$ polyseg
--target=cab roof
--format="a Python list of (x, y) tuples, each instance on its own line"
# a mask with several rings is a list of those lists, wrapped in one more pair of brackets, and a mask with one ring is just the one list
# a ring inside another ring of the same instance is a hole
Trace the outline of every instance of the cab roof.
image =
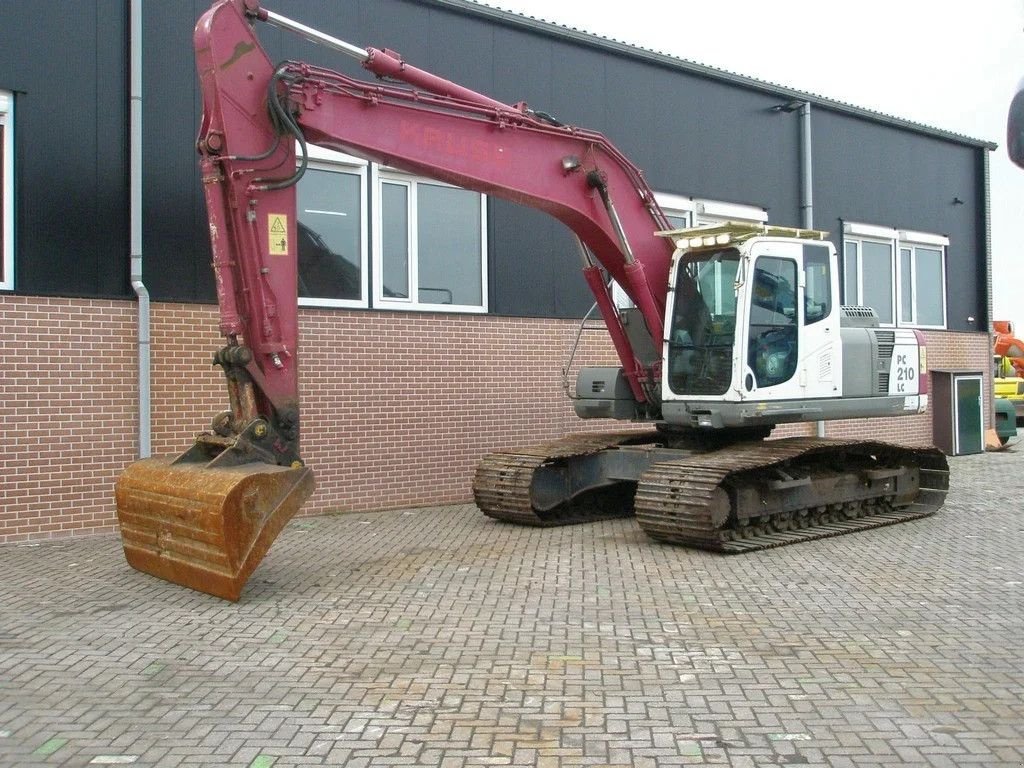
[(821, 241), (827, 239), (828, 232), (819, 230), (788, 227), (764, 224), (728, 221), (722, 224), (658, 231), (656, 235), (671, 238), (679, 248), (687, 248), (691, 249), (717, 247), (741, 243), (756, 237), (779, 237)]

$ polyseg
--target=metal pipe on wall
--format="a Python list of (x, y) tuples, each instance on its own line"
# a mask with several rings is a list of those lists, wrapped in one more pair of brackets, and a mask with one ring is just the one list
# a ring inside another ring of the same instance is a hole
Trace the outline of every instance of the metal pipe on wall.
[(150, 297), (143, 279), (142, 231), (142, 0), (131, 0), (129, 8), (130, 22), (130, 273), (131, 285), (138, 299), (137, 333), (138, 341), (138, 447), (140, 459), (151, 456)]
[(801, 198), (802, 228), (813, 229), (813, 196), (811, 106), (809, 102), (804, 101), (801, 106), (799, 112), (801, 123), (800, 141), (801, 161)]
[[(810, 102), (804, 101), (801, 105), (799, 111), (800, 120), (801, 192), (801, 226), (806, 229), (814, 228), (813, 207), (812, 142), (811, 107)], [(816, 424), (816, 433), (818, 437), (826, 437), (825, 421), (818, 420)]]

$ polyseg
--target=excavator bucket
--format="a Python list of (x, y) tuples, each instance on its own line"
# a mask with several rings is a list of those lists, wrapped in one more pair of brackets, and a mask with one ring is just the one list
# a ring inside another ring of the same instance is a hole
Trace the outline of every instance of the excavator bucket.
[(116, 504), (126, 559), (132, 567), (162, 579), (235, 602), (247, 581), (277, 536), (313, 491), (313, 473), (308, 467), (287, 468), (259, 462), (215, 468), (195, 463), (175, 463), (175, 459), (146, 459), (131, 464), (116, 482)]

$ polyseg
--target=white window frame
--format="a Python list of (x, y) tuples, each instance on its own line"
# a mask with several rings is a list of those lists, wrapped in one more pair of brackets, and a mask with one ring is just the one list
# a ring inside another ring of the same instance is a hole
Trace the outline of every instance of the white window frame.
[(685, 219), (684, 227), (690, 227), (695, 226), (695, 203), (693, 199), (689, 197), (667, 193), (655, 192), (655, 199), (662, 211), (668, 216), (680, 217)]
[(3, 125), (3, 139), (0, 151), (3, 160), (2, 186), (2, 209), (1, 213), (3, 224), (2, 244), (0, 242), (0, 290), (14, 290), (14, 198), (15, 194), (14, 183), (14, 99), (11, 91), (0, 90), (0, 125)]
[[(947, 250), (950, 241), (948, 237), (906, 230), (898, 230), (896, 268), (897, 316), (898, 324), (910, 327), (932, 329), (943, 329), (947, 327), (948, 312), (946, 292), (947, 282)], [(940, 325), (919, 323), (918, 318), (917, 289), (916, 273), (918, 248), (940, 251), (941, 269), (940, 278), (942, 309), (942, 321)], [(901, 251), (907, 249), (911, 251), (910, 278), (912, 320), (908, 323), (902, 322), (902, 262)]]
[[(478, 192), (480, 207), (480, 253), (481, 305), (429, 303), (419, 301), (418, 268), (419, 264), (416, 237), (418, 231), (417, 188), (420, 184), (457, 189), (463, 188), (427, 178), (372, 164), (370, 169), (371, 179), (373, 219), (372, 257), (373, 265), (373, 303), (375, 308), (405, 311), (448, 312), (479, 314), (487, 313), (489, 304), (488, 283), (487, 196)], [(383, 266), (383, 243), (382, 186), (385, 182), (400, 184), (408, 188), (408, 210), (409, 298), (388, 297), (384, 295)]]
[[(767, 223), (768, 215), (766, 208), (750, 205), (698, 198), (655, 191), (655, 198), (659, 206), (666, 215), (685, 218), (684, 228), (712, 226), (730, 221), (748, 223)], [(619, 309), (629, 309), (635, 305), (616, 281), (611, 282), (611, 292), (614, 305)]]
[[(692, 198), (669, 193), (655, 192), (655, 199), (659, 206), (666, 215), (686, 219), (682, 228), (688, 228), (694, 226), (695, 205)], [(616, 281), (611, 280), (611, 292), (613, 303), (618, 310), (634, 308), (635, 304)]]
[[(338, 173), (346, 173), (359, 176), (360, 223), (360, 299), (334, 299), (322, 297), (299, 297), (299, 306), (312, 307), (369, 308), (369, 255), (368, 234), (369, 230), (368, 193), (368, 161), (343, 153), (308, 144), (308, 168)], [(301, 213), (296, 211), (297, 216)]]
[(704, 199), (694, 199), (694, 205), (695, 215), (694, 226), (712, 226), (732, 221), (744, 223), (763, 224), (768, 222), (768, 213), (765, 208), (752, 205)]
[[(863, 242), (872, 242), (890, 246), (892, 256), (890, 276), (891, 280), (890, 299), (893, 310), (892, 322), (880, 322), (883, 327), (900, 327), (934, 329), (945, 329), (948, 325), (948, 306), (946, 293), (947, 279), (947, 252), (950, 240), (947, 236), (909, 230), (903, 230), (857, 222), (845, 222), (843, 229), (843, 249), (844, 261), (842, 273), (844, 296), (848, 293), (846, 279), (846, 243), (854, 242), (858, 244), (857, 285), (857, 303), (863, 302), (864, 291), (863, 254)], [(941, 273), (942, 325), (917, 323), (918, 313), (916, 294), (916, 274), (917, 252), (918, 247), (941, 251)], [(911, 271), (910, 280), (912, 321), (907, 322), (902, 319), (903, 299), (903, 270), (901, 250), (911, 250)]]

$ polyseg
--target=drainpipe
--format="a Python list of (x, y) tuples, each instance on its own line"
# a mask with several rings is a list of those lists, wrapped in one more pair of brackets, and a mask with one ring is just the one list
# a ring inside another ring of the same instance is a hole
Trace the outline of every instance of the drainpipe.
[(149, 293), (143, 281), (142, 232), (142, 0), (130, 0), (130, 19), (130, 273), (131, 285), (138, 299), (137, 333), (138, 337), (138, 436), (139, 458), (148, 458), (151, 454), (151, 413), (150, 350), (150, 300)]
[(803, 102), (800, 107), (799, 112), (801, 123), (800, 143), (801, 157), (801, 198), (802, 228), (813, 229), (813, 195), (812, 162), (811, 106), (809, 102)]
[[(806, 229), (813, 229), (813, 192), (811, 106), (809, 102), (805, 101), (800, 105), (799, 112), (800, 121), (801, 183), (801, 226)], [(819, 420), (816, 424), (816, 433), (818, 437), (826, 437), (825, 421)]]

